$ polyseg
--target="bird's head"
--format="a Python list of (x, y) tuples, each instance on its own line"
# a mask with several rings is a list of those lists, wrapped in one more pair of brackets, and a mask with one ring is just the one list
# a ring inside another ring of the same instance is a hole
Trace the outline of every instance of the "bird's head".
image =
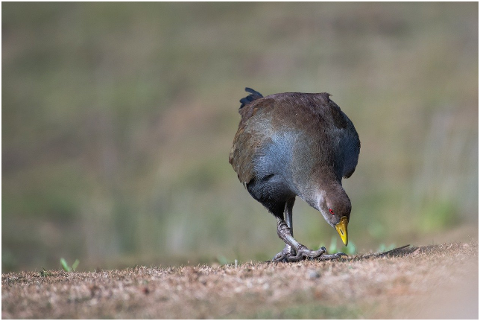
[(348, 239), (347, 226), (350, 218), (351, 206), (350, 200), (341, 186), (333, 191), (326, 192), (324, 191), (320, 193), (320, 197), (317, 197), (317, 202), (316, 207), (321, 213), (327, 222), (336, 229), (342, 240), (346, 246), (348, 243)]

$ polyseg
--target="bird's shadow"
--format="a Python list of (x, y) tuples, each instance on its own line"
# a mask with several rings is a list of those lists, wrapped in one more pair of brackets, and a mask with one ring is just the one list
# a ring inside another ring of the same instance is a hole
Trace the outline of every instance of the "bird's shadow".
[(353, 257), (350, 259), (356, 260), (360, 260), (372, 258), (385, 257), (399, 257), (407, 255), (412, 253), (419, 249), (419, 248), (414, 246), (410, 246), (410, 244), (408, 244), (388, 251), (377, 253), (375, 253), (360, 255)]
[(408, 245), (405, 245), (388, 251), (378, 253), (364, 254), (346, 258), (346, 260), (356, 261), (374, 258), (391, 257), (403, 257), (411, 254), (415, 255), (420, 254), (426, 254), (432, 252), (438, 251), (443, 249), (441, 245), (436, 245), (420, 246), (420, 247)]

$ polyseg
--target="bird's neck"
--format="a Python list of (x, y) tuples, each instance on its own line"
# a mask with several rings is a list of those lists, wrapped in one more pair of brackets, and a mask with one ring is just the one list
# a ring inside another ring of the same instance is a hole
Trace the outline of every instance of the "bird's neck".
[(331, 200), (334, 199), (349, 199), (341, 184), (341, 179), (338, 179), (333, 172), (326, 171), (319, 173), (319, 175), (314, 175), (305, 186), (301, 192), (301, 198), (305, 200), (309, 205), (319, 210), (319, 205), (326, 201), (327, 198)]

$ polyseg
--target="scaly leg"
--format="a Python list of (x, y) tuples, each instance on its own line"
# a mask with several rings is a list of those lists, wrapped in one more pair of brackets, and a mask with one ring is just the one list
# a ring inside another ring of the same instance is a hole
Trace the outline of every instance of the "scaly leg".
[(273, 261), (290, 262), (294, 262), (306, 259), (313, 259), (326, 260), (335, 259), (347, 254), (341, 253), (341, 252), (333, 254), (327, 254), (326, 247), (321, 247), (319, 250), (315, 251), (310, 250), (305, 246), (301, 244), (294, 239), (290, 229), (285, 221), (280, 218), (277, 218), (277, 234), (287, 245), (291, 247), (292, 252), (295, 251), (295, 254), (284, 253), (285, 249), (274, 257)]
[[(295, 200), (295, 196), (286, 202), (284, 211), (286, 223), (289, 230), (290, 235), (293, 237), (293, 224), (292, 211)], [(283, 250), (275, 255), (272, 261), (288, 261), (288, 257), (295, 256), (296, 254), (295, 250), (287, 243), (286, 244)]]
[(317, 258), (326, 253), (326, 249), (322, 247), (322, 248), (316, 251), (312, 251), (307, 248), (295, 240), (292, 235), (290, 229), (285, 221), (277, 217), (277, 233), (280, 238), (295, 251), (295, 254), (288, 256), (278, 257), (276, 256), (273, 261), (285, 261), (289, 262), (298, 261), (302, 260), (306, 258)]

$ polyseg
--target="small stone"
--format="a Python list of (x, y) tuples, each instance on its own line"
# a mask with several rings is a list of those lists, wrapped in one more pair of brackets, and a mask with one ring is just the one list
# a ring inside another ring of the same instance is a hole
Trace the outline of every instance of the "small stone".
[(308, 269), (307, 274), (308, 279), (315, 279), (320, 277), (320, 274), (315, 270), (309, 270)]

